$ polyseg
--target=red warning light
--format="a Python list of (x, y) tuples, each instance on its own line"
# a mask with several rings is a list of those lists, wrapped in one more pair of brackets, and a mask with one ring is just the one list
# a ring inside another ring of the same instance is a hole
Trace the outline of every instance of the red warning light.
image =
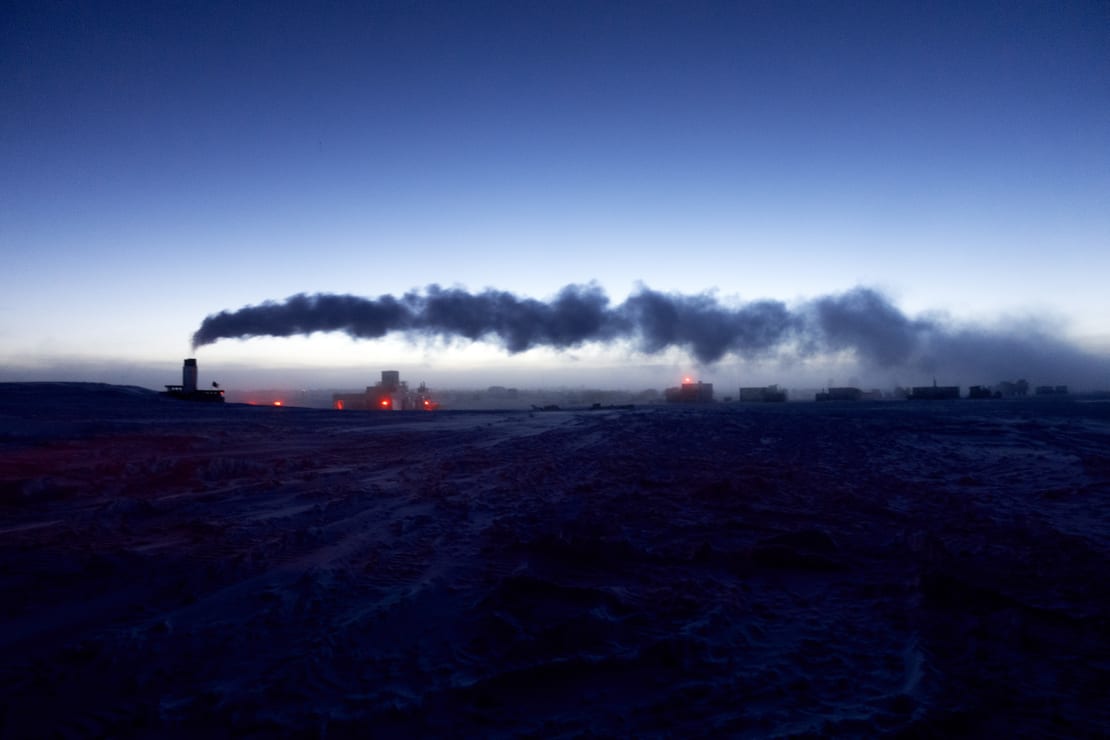
[(339, 410), (343, 410), (344, 408), (343, 401), (341, 400), (337, 400), (336, 403), (336, 409)]
[(281, 407), (284, 403), (280, 400), (276, 400), (272, 402), (275, 407)]
[(384, 398), (380, 400), (380, 405), (383, 409), (385, 408), (389, 408), (391, 404), (391, 403), (390, 399), (386, 398)]

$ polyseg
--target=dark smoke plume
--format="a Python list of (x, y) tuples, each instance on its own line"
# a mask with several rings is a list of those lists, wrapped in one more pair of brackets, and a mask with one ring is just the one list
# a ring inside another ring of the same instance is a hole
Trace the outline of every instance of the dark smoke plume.
[(207, 317), (198, 331), (194, 333), (192, 342), (194, 348), (225, 338), (243, 338), (257, 336), (273, 336), (284, 337), (319, 332), (342, 331), (355, 338), (379, 338), (393, 331), (403, 331), (410, 328), (413, 317), (409, 307), (391, 296), (383, 296), (377, 300), (345, 295), (318, 294), (311, 296), (297, 294), (280, 303), (269, 301), (256, 306), (248, 306), (236, 311), (225, 311)]
[(537, 347), (565, 349), (596, 342), (632, 341), (648, 355), (679, 347), (702, 364), (712, 364), (731, 354), (747, 358), (776, 355), (783, 359), (849, 351), (862, 366), (873, 369), (903, 369), (987, 383), (1023, 373), (1061, 382), (1110, 383), (1107, 360), (1086, 353), (1042, 327), (1029, 322), (1003, 330), (978, 327), (953, 327), (937, 319), (909, 318), (879, 291), (864, 287), (815, 299), (792, 309), (779, 301), (763, 300), (732, 306), (723, 304), (710, 294), (685, 295), (659, 292), (643, 287), (616, 307), (597, 285), (568, 285), (547, 302), (489, 289), (478, 293), (435, 285), (397, 297), (386, 295), (375, 298), (328, 294), (302, 295), (207, 316), (193, 337), (194, 348), (223, 339), (342, 331), (355, 338), (378, 338), (390, 333), (496, 342), (513, 354)]
[(517, 353), (539, 346), (547, 346), (561, 349), (577, 346), (587, 342), (610, 340), (622, 332), (622, 323), (608, 308), (609, 300), (597, 286), (567, 286), (549, 303), (517, 297), (507, 292), (488, 290), (474, 295), (460, 289), (444, 289), (432, 284), (422, 295), (413, 291), (405, 295), (403, 301), (414, 321), (411, 326), (398, 328), (439, 335), (448, 338), (456, 336), (475, 341), (488, 337), (496, 337), (510, 352)]

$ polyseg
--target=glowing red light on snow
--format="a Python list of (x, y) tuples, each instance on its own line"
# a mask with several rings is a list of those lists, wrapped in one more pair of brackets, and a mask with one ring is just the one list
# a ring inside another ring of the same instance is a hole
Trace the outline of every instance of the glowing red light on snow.
[(276, 400), (272, 402), (275, 407), (281, 407), (284, 403), (280, 400)]

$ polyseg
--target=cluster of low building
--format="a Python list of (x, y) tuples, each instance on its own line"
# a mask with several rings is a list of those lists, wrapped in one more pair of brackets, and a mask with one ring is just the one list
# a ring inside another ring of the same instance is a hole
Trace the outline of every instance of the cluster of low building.
[(410, 389), (406, 381), (401, 381), (399, 371), (393, 370), (386, 370), (381, 372), (381, 381), (373, 386), (367, 386), (364, 393), (333, 393), (333, 407), (338, 410), (433, 410), (438, 405), (432, 400), (429, 389), (422, 381), (416, 390)]
[[(439, 407), (424, 382), (412, 390), (396, 370), (381, 371), (381, 381), (362, 392), (332, 393), (331, 406), (338, 410), (432, 410)], [(867, 390), (850, 386), (831, 386), (812, 395), (816, 402), (849, 402), (879, 400), (948, 400), (961, 398), (960, 386), (940, 386), (935, 379), (932, 385), (901, 388), (885, 393), (877, 389)], [(216, 382), (211, 389), (198, 388), (196, 360), (191, 358), (184, 361), (182, 385), (166, 385), (165, 395), (184, 400), (224, 402), (224, 392)], [(663, 398), (667, 403), (702, 404), (715, 402), (713, 384), (686, 378), (679, 386), (664, 389)], [(965, 398), (980, 399), (1023, 398), (1029, 395), (1031, 387), (1028, 381), (1020, 379), (1015, 381), (1001, 381), (993, 386), (971, 385)], [(741, 386), (738, 390), (738, 401), (742, 403), (782, 403), (788, 400), (788, 391), (777, 385)], [(649, 403), (657, 402), (658, 391), (646, 391), (631, 398), (608, 398), (602, 390), (589, 394), (594, 408), (612, 406), (615, 401), (632, 400)], [(490, 400), (505, 403), (520, 400), (524, 395), (515, 388), (491, 385), (480, 399), (487, 405)], [(1069, 390), (1067, 385), (1040, 385), (1033, 388), (1033, 395), (1040, 397), (1068, 396)], [(282, 400), (273, 401), (274, 406), (284, 405)], [(533, 397), (528, 395), (533, 407), (537, 405)], [(724, 402), (731, 402), (733, 397), (724, 397)]]
[[(845, 386), (831, 386), (814, 394), (813, 399), (818, 402), (844, 402), (890, 400), (951, 400), (963, 398), (960, 387), (939, 385), (934, 381), (932, 385), (901, 388), (885, 393), (878, 389), (865, 390), (857, 387)], [(713, 384), (687, 379), (679, 386), (665, 389), (664, 399), (670, 403), (708, 403), (714, 401)], [(975, 385), (969, 387), (966, 398), (973, 399), (1002, 398), (1019, 398), (1029, 395), (1030, 384), (1023, 379), (1016, 381), (1003, 381), (993, 386)], [(742, 403), (780, 403), (788, 400), (787, 390), (776, 385), (739, 387), (738, 401)], [(1067, 385), (1043, 386), (1034, 388), (1035, 396), (1064, 396), (1069, 394)], [(725, 397), (726, 402), (733, 400)]]
[(713, 384), (699, 381), (693, 381), (687, 378), (680, 386), (664, 389), (664, 400), (669, 403), (708, 403), (714, 401)]
[(751, 403), (767, 403), (784, 402), (788, 399), (785, 389), (781, 389), (776, 385), (761, 387), (740, 387), (738, 398), (740, 402)]
[(820, 402), (839, 401), (882, 400), (884, 396), (879, 389), (865, 390), (855, 387), (830, 387), (826, 390), (815, 393), (815, 400)]

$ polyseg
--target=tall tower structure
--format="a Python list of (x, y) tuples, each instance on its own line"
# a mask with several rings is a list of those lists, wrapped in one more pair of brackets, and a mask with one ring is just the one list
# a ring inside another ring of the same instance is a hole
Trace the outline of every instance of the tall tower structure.
[(186, 393), (194, 393), (197, 389), (197, 363), (195, 358), (184, 359), (183, 374), (183, 391)]
[(381, 386), (382, 390), (388, 393), (396, 392), (400, 387), (399, 371), (393, 370), (384, 370), (381, 374)]

